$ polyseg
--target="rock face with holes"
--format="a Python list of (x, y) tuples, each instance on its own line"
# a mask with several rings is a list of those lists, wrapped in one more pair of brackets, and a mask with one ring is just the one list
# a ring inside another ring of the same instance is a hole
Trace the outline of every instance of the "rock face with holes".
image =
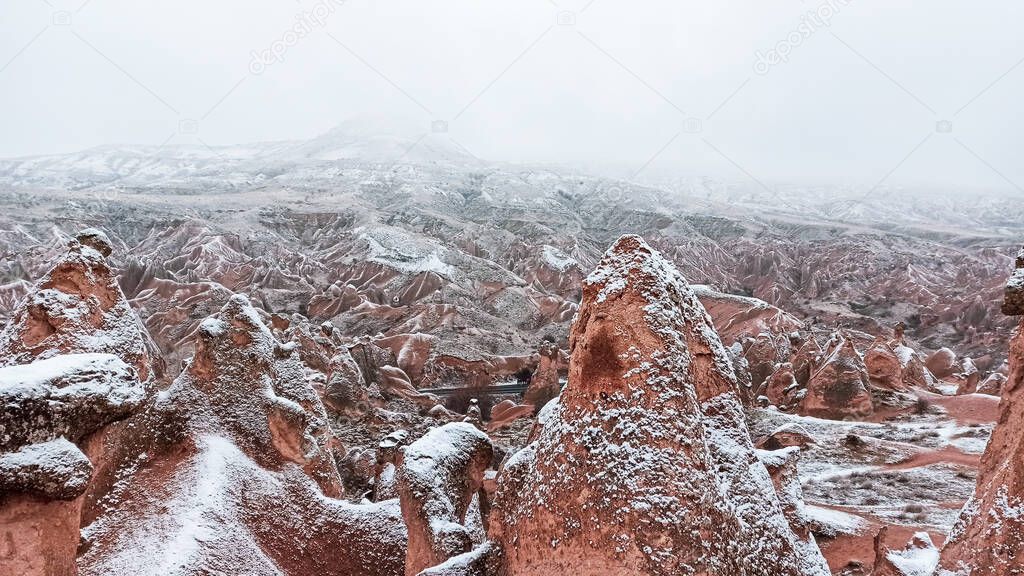
[(705, 310), (678, 271), (638, 236), (625, 236), (617, 240), (585, 282), (581, 307), (570, 334), (570, 379), (560, 398), (541, 411), (533, 442), (509, 458), (499, 479), (489, 536), (503, 547), (503, 570), (511, 576), (570, 573), (584, 575), (754, 574), (763, 575), (828, 575), (827, 567), (813, 540), (806, 542), (793, 533), (766, 469), (757, 461), (744, 421), (731, 364)]
[(951, 377), (957, 371), (958, 365), (956, 353), (948, 348), (941, 348), (929, 356), (926, 361), (926, 367), (934, 376), (940, 379)]
[(427, 568), (439, 565), (453, 557), (469, 552), (473, 544), (467, 522), (467, 512), (474, 496), (481, 495), (484, 471), (490, 464), (494, 452), (488, 436), (469, 423), (450, 423), (432, 430), (407, 447), (398, 475), (398, 491), (402, 511), (409, 533), (408, 550), (405, 562), (405, 575), (414, 576)]
[(852, 341), (841, 334), (833, 335), (832, 343), (822, 364), (811, 376), (807, 388), (807, 394), (802, 403), (802, 413), (811, 416), (834, 419), (859, 419), (873, 414), (873, 405), (869, 390), (869, 376), (863, 360), (855, 348)]
[(111, 353), (134, 366), (142, 380), (162, 377), (163, 363), (156, 347), (118, 285), (116, 275), (105, 259), (112, 251), (111, 243), (102, 232), (88, 228), (70, 242), (67, 253), (40, 279), (12, 314), (10, 321), (0, 334), (0, 366), (24, 364), (62, 354), (77, 353)]
[(1024, 319), (1022, 319), (1010, 342), (1009, 353), (1010, 372), (1002, 388), (998, 420), (982, 458), (975, 492), (965, 505), (942, 550), (938, 575), (1006, 576), (1024, 573), (1024, 500), (1024, 413)]

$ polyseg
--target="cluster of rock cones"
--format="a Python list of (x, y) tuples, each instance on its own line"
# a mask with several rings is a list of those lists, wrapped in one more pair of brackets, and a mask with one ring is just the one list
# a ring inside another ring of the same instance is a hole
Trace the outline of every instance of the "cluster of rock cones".
[[(877, 343), (862, 357), (841, 333), (825, 345), (798, 342), (789, 359), (755, 385), (738, 378), (737, 363), (757, 364), (756, 341), (741, 350), (726, 348), (700, 299), (675, 268), (638, 236), (620, 237), (583, 284), (582, 301), (571, 330), (568, 384), (539, 414), (525, 449), (503, 455), (471, 415), (464, 422), (396, 374), (383, 379), (417, 405), (430, 427), (415, 440), (402, 430), (386, 435), (373, 456), (348, 452), (332, 428), (332, 413), (365, 410), (379, 391), (364, 386), (348, 349), (332, 349), (330, 330), (284, 329), (238, 294), (198, 326), (194, 354), (174, 380), (122, 293), (105, 259), (112, 247), (102, 232), (88, 230), (71, 243), (67, 254), (31, 291), (0, 335), (0, 575), (215, 574), (508, 576), (557, 574), (604, 575), (826, 576), (830, 571), (811, 533), (796, 472), (799, 449), (759, 450), (752, 444), (743, 409), (763, 396), (774, 404), (799, 403), (807, 413), (830, 417), (863, 416), (872, 411), (868, 378), (889, 378), (894, 386), (928, 372), (900, 349), (900, 338)], [(1012, 341), (998, 424), (984, 456), (976, 492), (941, 552), (937, 574), (1004, 575), (1024, 573), (1024, 340), (1020, 329)], [(372, 491), (352, 493), (351, 470), (361, 468)], [(1024, 314), (1011, 280), (1005, 311)], [(320, 382), (304, 367), (321, 364), (329, 377)], [(547, 351), (545, 366), (554, 371), (558, 351)], [(534, 389), (537, 399), (555, 391)]]

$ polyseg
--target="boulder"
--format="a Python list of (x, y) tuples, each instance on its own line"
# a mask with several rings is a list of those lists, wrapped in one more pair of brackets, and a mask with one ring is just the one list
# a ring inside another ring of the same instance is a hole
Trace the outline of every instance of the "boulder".
[(941, 348), (928, 357), (925, 364), (928, 370), (937, 378), (942, 379), (950, 377), (957, 371), (958, 365), (956, 354), (948, 348)]
[(86, 353), (107, 353), (115, 355), (134, 367), (143, 381), (159, 379), (163, 375), (164, 365), (157, 348), (128, 302), (117, 281), (117, 274), (108, 264), (105, 256), (110, 253), (110, 242), (103, 233), (96, 230), (88, 230), (69, 243), (68, 251), (37, 283), (14, 311), (8, 324), (0, 333), (0, 366), (22, 364), (63, 354)]
[(864, 365), (872, 382), (878, 386), (892, 390), (901, 390), (905, 388), (903, 380), (903, 366), (899, 358), (890, 346), (881, 339), (877, 339), (864, 353)]
[(450, 423), (432, 430), (407, 447), (398, 474), (398, 493), (409, 536), (405, 567), (406, 576), (414, 576), (425, 569), (442, 563), (453, 557), (471, 551), (472, 542), (466, 516), (473, 497), (487, 498), (482, 491), (483, 476), (492, 459), (493, 449), (489, 438), (470, 423)]
[(805, 447), (816, 442), (812, 435), (802, 426), (796, 423), (787, 423), (777, 428), (760, 440), (757, 444), (758, 448), (766, 450), (777, 450), (790, 447)]
[(30, 364), (0, 368), (0, 532), (4, 553), (0, 571), (3, 576), (24, 575), (74, 574), (76, 552), (79, 542), (84, 496), (94, 472), (94, 464), (82, 449), (89, 450), (84, 440), (115, 422), (126, 418), (138, 409), (147, 395), (134, 368), (111, 354), (72, 354), (53, 356)]
[(983, 381), (978, 386), (976, 392), (982, 394), (994, 396), (1001, 396), (1003, 387), (1007, 381), (1007, 377), (997, 372), (991, 374)]

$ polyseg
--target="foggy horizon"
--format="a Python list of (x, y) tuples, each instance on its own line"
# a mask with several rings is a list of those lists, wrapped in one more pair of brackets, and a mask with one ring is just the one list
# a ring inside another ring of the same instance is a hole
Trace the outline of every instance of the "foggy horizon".
[(348, 121), (383, 120), (452, 141), (473, 156), (495, 162), (559, 164), (641, 181), (704, 176), (732, 181), (1006, 191), (1021, 194), (1024, 170), (1014, 158), (1021, 120), (1012, 105), (1024, 86), (1023, 57), (1012, 31), (1024, 8), (1007, 1), (981, 8), (949, 2), (934, 3), (925, 11), (909, 2), (805, 1), (765, 7), (752, 2), (690, 7), (655, 1), (626, 7), (607, 0), (476, 5), (466, 2), (372, 4), (355, 0), (308, 0), (291, 3), (234, 3), (209, 6), (192, 1), (151, 8), (114, 0), (43, 0), (10, 6), (0, 41), (0, 158), (72, 153), (104, 145), (206, 147), (315, 138)]

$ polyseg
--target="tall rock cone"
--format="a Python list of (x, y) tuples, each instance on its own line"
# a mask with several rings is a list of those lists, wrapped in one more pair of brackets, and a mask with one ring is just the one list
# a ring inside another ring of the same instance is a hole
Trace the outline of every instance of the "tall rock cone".
[(341, 495), (341, 481), (330, 448), (334, 442), (320, 398), (304, 377), (303, 366), (293, 345), (278, 343), (244, 295), (234, 295), (220, 312), (200, 323), (194, 359), (168, 389), (160, 393), (138, 428), (140, 434), (154, 437), (130, 468), (121, 469), (122, 484), (108, 498), (109, 509), (84, 530), (87, 537), (79, 562), (82, 575), (121, 574), (342, 574), (355, 576), (402, 575), (404, 567), (406, 532), (397, 500), (371, 505), (360, 505), (334, 499)]
[(831, 419), (862, 418), (873, 413), (873, 404), (869, 390), (870, 384), (869, 376), (862, 357), (855, 348), (852, 341), (839, 332), (830, 341), (835, 345), (827, 350), (827, 355), (820, 368), (813, 372), (807, 386), (807, 392), (802, 405), (802, 412), (806, 415)]
[[(999, 418), (982, 458), (975, 492), (965, 505), (942, 550), (937, 575), (1004, 576), (1024, 574), (1024, 467), (1024, 317), (1010, 341), (1009, 355), (1010, 373), (1004, 385), (999, 407)], [(1017, 315), (1024, 315), (1024, 310), (1010, 309)]]
[(562, 574), (588, 575), (828, 575), (827, 567), (813, 539), (806, 546), (791, 530), (766, 468), (758, 461), (745, 426), (731, 364), (705, 310), (678, 271), (638, 236), (623, 236), (610, 249), (584, 284), (582, 303), (570, 333), (570, 379), (560, 398), (545, 407), (535, 441), (511, 457), (500, 475), (489, 535), (504, 548), (504, 570), (509, 576)]
[(99, 230), (86, 229), (70, 242), (68, 251), (37, 283), (12, 314), (10, 321), (0, 334), (0, 366), (24, 364), (62, 354), (83, 353), (110, 353), (134, 366), (143, 381), (163, 376), (163, 362), (156, 347), (118, 285), (116, 274), (105, 261), (112, 249), (109, 239)]

